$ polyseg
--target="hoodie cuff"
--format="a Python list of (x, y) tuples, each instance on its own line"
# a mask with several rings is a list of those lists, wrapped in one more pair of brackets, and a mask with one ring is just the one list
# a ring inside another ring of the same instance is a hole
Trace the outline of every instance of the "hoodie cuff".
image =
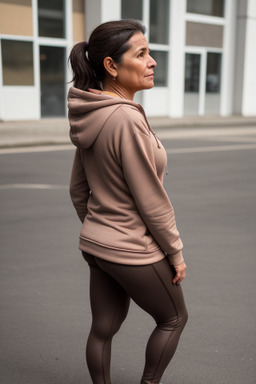
[(183, 256), (182, 251), (180, 251), (174, 254), (167, 254), (167, 256), (171, 265), (176, 265), (181, 264), (184, 260)]

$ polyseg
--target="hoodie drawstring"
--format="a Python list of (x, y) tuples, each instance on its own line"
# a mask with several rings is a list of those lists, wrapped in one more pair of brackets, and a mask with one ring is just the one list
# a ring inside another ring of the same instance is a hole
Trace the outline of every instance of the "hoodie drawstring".
[[(159, 140), (156, 135), (156, 132), (153, 130), (148, 121), (144, 110), (142, 106), (140, 104), (139, 106), (140, 108), (147, 124), (149, 131), (150, 132), (151, 132), (154, 137), (157, 144), (157, 146), (160, 150), (161, 147), (159, 141)], [(168, 175), (168, 161), (166, 162), (165, 171), (166, 175)], [(166, 155), (167, 157), (167, 154)]]
[(149, 123), (144, 110), (142, 106), (139, 104), (138, 104), (144, 117), (148, 127), (149, 131), (150, 132), (151, 132), (155, 139), (156, 140), (157, 146), (160, 150), (161, 147), (159, 141), (156, 135), (156, 133), (152, 128)]

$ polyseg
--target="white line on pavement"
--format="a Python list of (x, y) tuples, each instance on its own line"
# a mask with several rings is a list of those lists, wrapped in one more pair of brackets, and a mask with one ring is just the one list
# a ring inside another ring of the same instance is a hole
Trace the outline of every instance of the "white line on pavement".
[(223, 136), (227, 136), (230, 137), (237, 136), (256, 135), (256, 127), (243, 127), (241, 128), (218, 128), (210, 129), (212, 128), (192, 129), (169, 129), (171, 130), (166, 129), (162, 129), (156, 130), (157, 137), (160, 139), (180, 139), (197, 138), (202, 137), (209, 138), (207, 137), (216, 138)]
[(256, 137), (246, 136), (248, 137), (241, 137), (237, 136), (231, 137), (222, 136), (220, 137), (207, 137), (206, 139), (204, 138), (198, 138), (198, 140), (203, 141), (208, 140), (206, 141), (213, 142), (221, 142), (238, 143), (242, 144), (243, 143), (251, 144), (256, 143)]
[[(209, 152), (226, 151), (237, 150), (256, 149), (256, 144), (248, 143), (246, 144), (241, 144), (233, 145), (233, 144), (221, 146), (215, 146), (193, 147), (186, 148), (168, 149), (166, 153), (186, 153)], [(8, 148), (0, 149), (0, 154), (9, 154), (30, 153), (45, 152), (58, 151), (75, 150), (75, 147), (71, 144), (66, 145), (56, 145), (46, 146), (26, 147)], [(182, 139), (195, 137), (202, 138), (207, 135), (198, 132), (198, 137), (196, 132), (187, 135), (183, 131), (184, 135), (180, 133), (176, 135), (174, 132), (166, 132), (162, 139), (167, 139), (174, 138), (172, 139), (182, 138)], [(222, 141), (228, 140), (228, 137), (222, 138), (221, 137), (224, 132), (223, 131), (219, 138), (218, 135), (215, 137), (217, 141)], [(256, 139), (250, 138), (246, 139), (241, 137), (241, 141), (248, 141), (252, 139), (253, 142)], [(251, 130), (247, 129), (247, 130), (242, 133), (246, 134), (252, 134)], [(240, 139), (232, 137), (231, 136), (230, 141), (235, 141)], [(161, 140), (161, 135), (157, 135)], [(237, 132), (237, 135), (240, 135), (240, 133)], [(214, 139), (214, 135), (211, 139)]]
[(22, 184), (10, 184), (0, 185), (0, 190), (19, 189), (32, 189), (47, 190), (64, 189), (68, 189), (68, 185), (52, 184), (24, 184), (20, 183)]
[(45, 146), (25, 147), (5, 148), (0, 149), (0, 155), (3, 154), (7, 154), (24, 153), (28, 153), (45, 152), (58, 151), (69, 150), (73, 150), (76, 148), (71, 144), (67, 144), (69, 145), (55, 145)]
[(177, 154), (196, 153), (213, 152), (226, 151), (243, 150), (252, 149), (256, 149), (256, 144), (243, 144), (239, 145), (227, 145), (221, 146), (223, 145), (217, 146), (212, 146), (196, 147), (182, 148), (172, 149), (168, 149), (166, 152), (169, 154)]

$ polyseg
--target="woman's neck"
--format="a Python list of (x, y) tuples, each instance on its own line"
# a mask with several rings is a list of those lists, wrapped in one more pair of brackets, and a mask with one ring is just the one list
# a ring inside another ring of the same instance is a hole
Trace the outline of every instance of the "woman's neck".
[(106, 91), (105, 89), (102, 93), (109, 96), (116, 97), (121, 97), (119, 95), (111, 91)]
[(107, 82), (108, 83), (104, 84), (103, 91), (105, 94), (108, 94), (114, 97), (119, 97), (125, 99), (127, 99), (133, 101), (134, 95), (135, 94), (128, 91), (129, 90), (124, 90), (124, 89), (120, 87), (117, 80), (115, 81), (111, 80), (111, 83)]

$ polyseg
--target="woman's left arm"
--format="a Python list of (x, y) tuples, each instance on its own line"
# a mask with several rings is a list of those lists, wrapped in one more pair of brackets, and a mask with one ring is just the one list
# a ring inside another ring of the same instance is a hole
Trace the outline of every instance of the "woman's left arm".
[[(159, 177), (158, 178), (155, 162), (154, 152), (151, 139), (149, 135), (141, 133), (137, 130), (131, 139), (126, 138), (122, 151), (122, 164), (125, 178), (138, 209), (148, 229), (161, 248), (167, 255), (171, 263), (176, 265), (183, 262), (182, 250), (183, 246), (179, 233), (177, 229), (174, 211), (171, 203)], [(163, 148), (156, 150), (164, 150)]]
[(87, 213), (87, 204), (90, 192), (90, 189), (88, 184), (81, 157), (80, 150), (77, 148), (75, 153), (70, 183), (70, 196), (74, 206), (82, 223)]

